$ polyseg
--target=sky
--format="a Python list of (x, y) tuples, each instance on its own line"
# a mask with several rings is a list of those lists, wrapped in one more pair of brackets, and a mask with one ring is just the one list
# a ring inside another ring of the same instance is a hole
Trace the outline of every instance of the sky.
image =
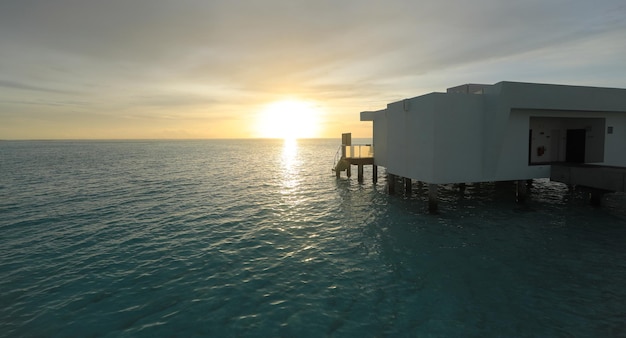
[[(626, 3), (622, 0), (587, 1), (583, 0), (476, 0), (472, 1), (412, 0), (223, 0), (0, 0), (0, 139), (139, 139), (271, 137), (282, 129), (300, 130), (304, 124), (317, 126), (307, 129), (307, 137), (340, 137), (341, 132), (352, 132), (354, 137), (371, 137), (371, 122), (359, 122), (360, 111), (384, 109), (388, 103), (467, 83), (490, 83), (514, 81), (626, 88)], [(273, 114), (291, 114), (290, 124), (269, 129), (272, 107), (291, 107), (290, 111)]]

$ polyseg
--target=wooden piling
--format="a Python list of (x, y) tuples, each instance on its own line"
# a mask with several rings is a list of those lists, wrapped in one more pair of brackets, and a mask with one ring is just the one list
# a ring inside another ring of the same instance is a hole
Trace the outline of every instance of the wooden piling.
[(378, 179), (378, 170), (376, 165), (373, 165), (372, 170), (372, 175), (373, 183), (377, 183)]
[(405, 193), (409, 195), (410, 195), (412, 191), (412, 182), (411, 178), (404, 177)]
[(527, 184), (526, 180), (520, 180), (516, 181), (516, 199), (517, 203), (525, 203), (527, 196), (528, 192), (527, 188)]
[(389, 173), (388, 172), (387, 179), (387, 186), (388, 194), (392, 195), (395, 194), (395, 185), (396, 175)]
[(364, 170), (364, 166), (363, 164), (359, 164), (357, 165), (358, 169), (357, 178), (359, 183), (363, 182)]
[(603, 197), (606, 192), (606, 191), (599, 189), (591, 189), (591, 191), (589, 194), (589, 201), (591, 206), (597, 207), (601, 207)]
[(429, 188), (428, 197), (429, 195), (428, 202), (428, 209), (430, 213), (436, 213), (438, 210), (438, 185), (436, 184), (429, 184)]

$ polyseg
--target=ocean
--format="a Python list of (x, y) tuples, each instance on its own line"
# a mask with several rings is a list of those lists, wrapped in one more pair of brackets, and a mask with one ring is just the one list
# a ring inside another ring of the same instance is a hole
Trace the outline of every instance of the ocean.
[(428, 214), (427, 197), (416, 182), (412, 193), (386, 194), (385, 168), (380, 168), (378, 183), (372, 183), (371, 168), (367, 167), (363, 184), (355, 176), (336, 179), (331, 169), (340, 140), (285, 140), (87, 141), (0, 141), (0, 337), (153, 337), (157, 336), (260, 337), (626, 337), (626, 199), (623, 194), (606, 195), (601, 208), (589, 206), (585, 194), (546, 180), (534, 180), (526, 206), (516, 205), (513, 184), (469, 184), (464, 192), (447, 185), (440, 190), (439, 214)]

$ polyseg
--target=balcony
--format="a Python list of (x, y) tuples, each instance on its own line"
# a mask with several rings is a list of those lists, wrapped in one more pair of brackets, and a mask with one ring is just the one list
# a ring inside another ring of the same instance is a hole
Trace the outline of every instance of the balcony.
[(374, 156), (373, 150), (373, 146), (369, 144), (357, 144), (348, 146), (344, 145), (342, 146), (345, 150), (341, 152), (343, 153), (345, 158), (354, 159), (373, 158)]

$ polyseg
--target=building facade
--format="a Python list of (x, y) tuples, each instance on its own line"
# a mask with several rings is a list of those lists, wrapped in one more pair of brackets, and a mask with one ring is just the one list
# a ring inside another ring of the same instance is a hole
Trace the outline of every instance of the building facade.
[(492, 85), (470, 84), (450, 88), (444, 93), (432, 93), (388, 104), (385, 110), (361, 112), (361, 121), (373, 121), (374, 165), (386, 167), (388, 173), (428, 183), (437, 184), (519, 180), (550, 177), (551, 164), (564, 162), (626, 167), (626, 89), (509, 82), (500, 82)]

